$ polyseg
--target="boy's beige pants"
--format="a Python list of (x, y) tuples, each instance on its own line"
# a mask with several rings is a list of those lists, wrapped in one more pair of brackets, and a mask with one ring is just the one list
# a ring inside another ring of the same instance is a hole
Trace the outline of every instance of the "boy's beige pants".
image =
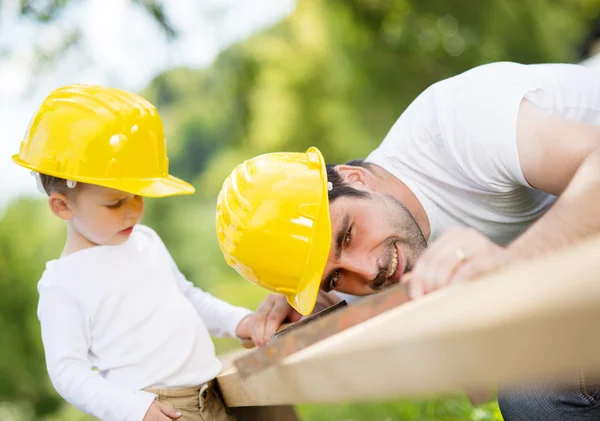
[(227, 414), (225, 405), (214, 380), (200, 386), (185, 388), (167, 389), (163, 390), (153, 389), (145, 389), (157, 395), (160, 402), (170, 404), (183, 415), (176, 421), (232, 421), (236, 420)]

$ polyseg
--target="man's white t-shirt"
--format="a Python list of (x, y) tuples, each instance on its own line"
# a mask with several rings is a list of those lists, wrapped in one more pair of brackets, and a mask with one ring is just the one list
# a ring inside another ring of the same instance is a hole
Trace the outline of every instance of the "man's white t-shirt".
[(141, 390), (148, 387), (160, 389), (199, 385), (214, 378), (222, 368), (209, 334), (234, 336), (239, 322), (251, 312), (224, 302), (197, 288), (182, 275), (159, 236), (150, 228), (138, 225), (125, 243), (114, 246), (96, 246), (48, 263), (38, 287), (40, 296), (38, 310), (48, 371), (56, 390), (70, 403), (104, 421), (141, 421), (156, 395)]
[(525, 98), (545, 111), (586, 123), (600, 125), (600, 72), (579, 65), (559, 64), (525, 65), (503, 62), (480, 66), (454, 77), (436, 83), (423, 92), (402, 114), (379, 147), (367, 157), (366, 161), (382, 167), (407, 185), (422, 204), (428, 216), (431, 228), (429, 241), (433, 241), (446, 229), (459, 226), (472, 227), (500, 245), (505, 245), (519, 235), (546, 211), (555, 200), (554, 196), (531, 188), (523, 176), (519, 159), (516, 140), (517, 119), (521, 102)]

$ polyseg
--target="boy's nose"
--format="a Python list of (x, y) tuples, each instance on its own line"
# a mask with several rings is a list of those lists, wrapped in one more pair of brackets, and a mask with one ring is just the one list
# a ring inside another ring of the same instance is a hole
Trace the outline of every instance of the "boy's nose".
[(128, 201), (127, 211), (125, 215), (127, 219), (137, 219), (140, 215), (143, 209), (143, 199), (139, 196), (135, 196)]

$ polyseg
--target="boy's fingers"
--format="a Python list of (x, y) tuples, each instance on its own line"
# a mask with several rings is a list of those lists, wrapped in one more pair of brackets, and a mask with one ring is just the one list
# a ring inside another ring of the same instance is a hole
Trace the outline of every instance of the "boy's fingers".
[(275, 303), (277, 297), (273, 294), (269, 294), (265, 299), (259, 306), (255, 312), (255, 314), (264, 317), (271, 311), (271, 309)]
[(268, 341), (271, 335), (275, 333), (282, 323), (288, 316), (290, 314), (290, 310), (293, 310), (287, 301), (284, 295), (277, 297), (277, 298), (266, 319), (266, 325), (265, 329), (264, 334), (265, 341)]
[(174, 409), (172, 405), (157, 401), (157, 404), (162, 413), (172, 419), (176, 419), (181, 417), (181, 413)]
[(264, 345), (264, 334), (266, 326), (266, 320), (268, 313), (264, 313), (260, 319), (258, 319), (253, 328), (252, 339), (257, 346), (261, 346)]
[(261, 346), (266, 343), (265, 336), (265, 330), (267, 329), (267, 325), (269, 317), (271, 317), (272, 311), (277, 301), (275, 295), (270, 295), (261, 305), (254, 315), (257, 316), (257, 323), (254, 324), (253, 331), (252, 339), (256, 345)]
[(254, 328), (253, 326), (251, 338), (255, 345), (257, 346), (261, 346), (260, 338), (262, 338), (262, 328), (255, 326)]

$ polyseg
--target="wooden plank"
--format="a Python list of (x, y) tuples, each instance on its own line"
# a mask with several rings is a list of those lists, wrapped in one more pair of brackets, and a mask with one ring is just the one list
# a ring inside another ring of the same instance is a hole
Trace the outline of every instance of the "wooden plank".
[[(228, 413), (234, 417), (238, 421), (298, 421), (297, 415), (293, 406), (289, 405), (261, 406), (241, 406), (228, 407)], [(223, 371), (228, 372), (232, 367), (234, 359), (238, 358), (249, 351), (245, 349), (237, 349), (218, 356), (223, 365)], [(221, 389), (224, 384), (217, 379), (217, 380)], [(227, 398), (224, 399), (227, 406)]]
[(266, 346), (245, 354), (235, 360), (234, 364), (241, 376), (247, 377), (278, 363), (285, 358), (318, 342), (337, 334), (409, 301), (407, 285), (397, 285), (381, 293), (367, 297), (356, 304), (336, 311), (316, 319), (305, 325), (297, 328), (284, 335), (279, 336)]
[(222, 373), (218, 379), (229, 406), (274, 405), (290, 403), (385, 399), (395, 397), (434, 394), (534, 380), (544, 376), (571, 376), (579, 367), (599, 371), (600, 337), (595, 334), (600, 316), (600, 237), (586, 243), (513, 268), (476, 282), (450, 287), (419, 300), (405, 304), (311, 346), (286, 358), (277, 364), (244, 380), (234, 367)]

